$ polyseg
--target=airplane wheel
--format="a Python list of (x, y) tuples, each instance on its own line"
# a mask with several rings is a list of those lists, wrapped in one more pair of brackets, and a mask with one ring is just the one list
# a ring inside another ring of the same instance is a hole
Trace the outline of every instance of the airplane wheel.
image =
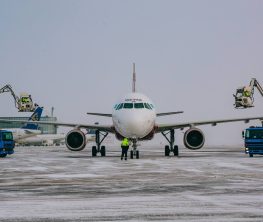
[(169, 156), (170, 152), (170, 148), (167, 144), (165, 147), (165, 156)]
[(93, 157), (97, 156), (97, 147), (96, 146), (92, 146), (92, 155)]
[(100, 153), (101, 151), (101, 156), (104, 157), (106, 156), (106, 150), (105, 146), (101, 146), (101, 150)]
[(136, 154), (136, 159), (139, 159), (139, 151), (137, 149)]
[(130, 153), (130, 159), (133, 159), (133, 150), (131, 150)]
[(179, 150), (177, 145), (174, 146), (174, 150), (173, 153), (174, 151), (174, 156), (179, 156)]

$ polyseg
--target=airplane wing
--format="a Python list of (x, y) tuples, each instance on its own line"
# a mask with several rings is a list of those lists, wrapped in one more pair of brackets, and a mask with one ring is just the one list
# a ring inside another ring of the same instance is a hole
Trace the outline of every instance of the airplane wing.
[(215, 126), (219, 123), (236, 122), (241, 121), (245, 121), (243, 122), (247, 123), (251, 120), (258, 120), (263, 121), (263, 117), (249, 117), (247, 118), (226, 119), (212, 120), (204, 121), (188, 122), (184, 123), (168, 124), (157, 124), (157, 132), (161, 132), (173, 129), (183, 129), (186, 127), (192, 127), (202, 125), (210, 125)]
[(92, 115), (101, 116), (108, 117), (112, 117), (112, 114), (98, 113), (93, 113), (87, 112), (88, 115)]
[(43, 121), (34, 121), (18, 120), (10, 120), (0, 119), (0, 122), (3, 123), (11, 122), (24, 123), (33, 123), (43, 125), (47, 125), (62, 126), (66, 127), (81, 128), (92, 129), (99, 130), (107, 132), (114, 133), (114, 129), (112, 125), (94, 125), (74, 123), (65, 123), (61, 122)]
[(157, 113), (156, 116), (158, 117), (159, 116), (163, 116), (170, 115), (183, 113), (185, 111), (178, 111), (176, 112), (171, 112), (161, 113)]

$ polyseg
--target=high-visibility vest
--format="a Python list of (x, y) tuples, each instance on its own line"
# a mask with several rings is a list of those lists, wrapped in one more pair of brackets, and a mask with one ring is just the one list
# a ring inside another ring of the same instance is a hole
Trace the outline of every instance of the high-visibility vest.
[(250, 92), (245, 90), (244, 92), (244, 96), (249, 97), (250, 97)]
[(123, 139), (121, 146), (129, 146), (129, 142), (128, 139), (124, 138), (126, 139)]

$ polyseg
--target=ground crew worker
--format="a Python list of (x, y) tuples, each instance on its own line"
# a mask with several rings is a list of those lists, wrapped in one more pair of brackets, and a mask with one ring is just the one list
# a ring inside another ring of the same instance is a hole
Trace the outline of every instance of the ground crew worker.
[(121, 159), (122, 161), (124, 156), (126, 161), (127, 159), (127, 154), (129, 147), (129, 140), (126, 138), (125, 137), (122, 141), (121, 146), (122, 150)]
[(250, 97), (251, 93), (250, 87), (244, 87), (243, 96), (248, 97)]

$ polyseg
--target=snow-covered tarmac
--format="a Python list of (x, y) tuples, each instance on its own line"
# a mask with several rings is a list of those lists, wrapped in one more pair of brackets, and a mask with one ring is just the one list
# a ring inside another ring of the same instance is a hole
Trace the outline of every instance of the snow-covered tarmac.
[(15, 154), (7, 158), (0, 159), (1, 168), (0, 187), (0, 221), (50, 221), (54, 222), (67, 221), (204, 221), (208, 222), (215, 221), (263, 221), (263, 156), (257, 156), (250, 158), (242, 152), (241, 148), (222, 147), (218, 148), (205, 148), (195, 152), (189, 151), (184, 148), (180, 149), (180, 157), (164, 157), (164, 148), (141, 146), (140, 159), (121, 161), (119, 157), (121, 151), (117, 149), (113, 152), (107, 152), (107, 157), (92, 158), (89, 147), (81, 152), (70, 152), (64, 147), (18, 147)]

